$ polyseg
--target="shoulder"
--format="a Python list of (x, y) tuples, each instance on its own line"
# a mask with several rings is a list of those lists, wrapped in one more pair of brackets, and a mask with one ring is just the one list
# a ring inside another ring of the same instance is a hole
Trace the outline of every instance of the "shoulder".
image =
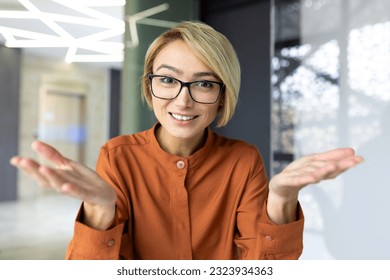
[(215, 152), (212, 152), (213, 157), (217, 159), (220, 164), (224, 164), (232, 166), (239, 168), (240, 172), (243, 176), (247, 173), (249, 177), (261, 175), (261, 177), (265, 177), (264, 161), (258, 149), (255, 145), (249, 143), (243, 140), (230, 138), (223, 136), (214, 133), (215, 144), (214, 145)]
[(240, 139), (229, 138), (218, 134), (214, 132), (213, 133), (215, 141), (215, 147), (219, 150), (220, 150), (224, 153), (230, 154), (234, 156), (237, 156), (241, 158), (255, 159), (261, 156), (260, 155), (258, 148), (256, 146), (245, 141)]
[(144, 132), (139, 132), (134, 134), (124, 135), (118, 136), (111, 139), (106, 142), (103, 146), (106, 150), (110, 152), (119, 149), (134, 147), (147, 145), (149, 142), (148, 135), (148, 131), (142, 131)]
[(244, 151), (250, 151), (257, 150), (257, 147), (254, 145), (249, 143), (244, 140), (231, 138), (224, 136), (214, 132), (212, 132), (214, 136), (215, 140), (217, 146), (224, 148), (229, 148), (236, 149)]

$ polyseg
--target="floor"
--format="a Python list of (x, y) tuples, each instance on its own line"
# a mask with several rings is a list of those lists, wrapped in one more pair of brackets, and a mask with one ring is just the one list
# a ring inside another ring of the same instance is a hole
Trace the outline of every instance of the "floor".
[[(0, 202), (0, 260), (63, 260), (68, 243), (72, 236), (73, 232), (74, 221), (80, 205), (80, 201), (55, 194), (49, 194), (35, 200), (26, 200), (14, 202)], [(320, 259), (333, 259), (327, 252), (326, 246), (321, 238), (317, 235), (306, 231), (305, 238), (306, 243), (313, 244), (306, 247), (300, 259), (311, 259), (320, 257)]]
[(73, 233), (74, 220), (80, 205), (80, 201), (54, 194), (49, 194), (34, 200), (25, 200), (13, 202), (0, 202), (0, 260), (60, 260), (64, 258), (66, 248)]

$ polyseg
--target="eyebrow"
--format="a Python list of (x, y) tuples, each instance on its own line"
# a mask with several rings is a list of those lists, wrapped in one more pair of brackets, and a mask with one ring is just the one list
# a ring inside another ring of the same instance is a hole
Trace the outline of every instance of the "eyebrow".
[(159, 66), (156, 70), (157, 71), (161, 69), (165, 68), (174, 72), (180, 74), (183, 72), (177, 68), (174, 67), (166, 64), (163, 64)]
[(197, 72), (199, 73), (195, 73), (194, 76), (197, 77), (204, 77), (211, 76), (218, 79), (218, 77), (212, 72)]
[[(183, 71), (177, 68), (166, 64), (162, 64), (155, 70), (157, 71), (164, 68), (172, 71), (178, 74), (183, 74)], [(198, 73), (194, 73), (194, 76), (198, 78), (205, 77), (209, 77), (207, 76), (213, 77), (218, 79), (218, 77), (214, 74), (216, 73), (210, 72), (196, 72)]]

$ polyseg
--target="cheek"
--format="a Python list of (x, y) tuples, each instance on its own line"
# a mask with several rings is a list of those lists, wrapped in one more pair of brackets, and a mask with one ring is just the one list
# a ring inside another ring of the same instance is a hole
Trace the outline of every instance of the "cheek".
[(153, 110), (158, 109), (162, 107), (162, 100), (158, 99), (154, 97), (152, 97), (151, 102)]
[(214, 120), (216, 117), (218, 113), (219, 109), (219, 105), (213, 105), (213, 107), (209, 108), (206, 110), (204, 110), (204, 112), (207, 117), (207, 119)]
[(164, 111), (167, 106), (169, 102), (168, 102), (164, 100), (158, 99), (153, 97), (152, 100), (152, 109), (155, 115), (161, 115), (163, 111)]

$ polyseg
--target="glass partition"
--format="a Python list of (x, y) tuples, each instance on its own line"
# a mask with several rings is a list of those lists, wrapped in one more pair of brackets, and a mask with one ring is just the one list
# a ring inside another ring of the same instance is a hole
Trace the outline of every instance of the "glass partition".
[(366, 159), (364, 163), (336, 179), (306, 188), (301, 192), (300, 200), (305, 213), (305, 249), (301, 259), (390, 259), (390, 221), (387, 216), (390, 211), (390, 169), (387, 161), (390, 154), (390, 2), (386, 0), (374, 0), (370, 1), (358, 0), (275, 0), (275, 44), (273, 62), (273, 101), (272, 105), (273, 123), (273, 150), (274, 156), (273, 173), (278, 172), (293, 159), (306, 155), (340, 147), (352, 147)]

